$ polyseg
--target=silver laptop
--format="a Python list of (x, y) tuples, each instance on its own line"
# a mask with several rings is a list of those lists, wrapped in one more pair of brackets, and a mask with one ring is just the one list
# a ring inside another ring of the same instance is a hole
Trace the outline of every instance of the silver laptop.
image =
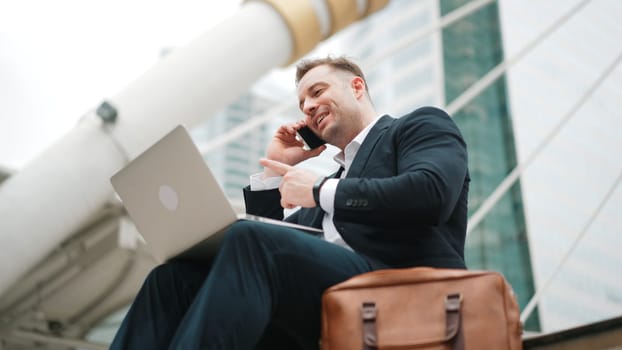
[(180, 125), (111, 177), (111, 182), (139, 231), (156, 258), (162, 262), (174, 257), (210, 258), (218, 248), (223, 232), (237, 220), (255, 220), (299, 229), (309, 232), (322, 233), (319, 229), (246, 214), (237, 215), (218, 183), (209, 169), (186, 129)]

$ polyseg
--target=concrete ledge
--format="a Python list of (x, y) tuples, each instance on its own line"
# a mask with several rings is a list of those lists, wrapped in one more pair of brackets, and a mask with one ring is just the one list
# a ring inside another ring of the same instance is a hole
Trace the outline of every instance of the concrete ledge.
[(594, 350), (617, 349), (622, 349), (622, 317), (618, 317), (590, 324), (553, 333), (531, 336), (526, 336), (523, 340), (524, 349), (553, 350), (559, 349), (568, 350), (583, 350), (587, 349)]

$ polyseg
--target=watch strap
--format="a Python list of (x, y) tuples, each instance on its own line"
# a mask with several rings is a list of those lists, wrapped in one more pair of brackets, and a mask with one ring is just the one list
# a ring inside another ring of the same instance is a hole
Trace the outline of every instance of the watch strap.
[(320, 176), (316, 181), (313, 186), (312, 191), (314, 200), (316, 204), (316, 206), (320, 207), (320, 192), (321, 188), (325, 182), (329, 179), (328, 177)]

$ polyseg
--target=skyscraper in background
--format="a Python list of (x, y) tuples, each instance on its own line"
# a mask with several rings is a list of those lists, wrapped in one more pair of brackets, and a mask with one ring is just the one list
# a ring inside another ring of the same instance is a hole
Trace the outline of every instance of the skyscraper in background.
[[(473, 213), (504, 179), (517, 164), (517, 160), (511, 116), (507, 98), (506, 81), (502, 77), (454, 115), (454, 119), (462, 131), (469, 149), (469, 166), (472, 179), (469, 196), (469, 216)], [(467, 239), (465, 254), (469, 268), (495, 270), (503, 273), (513, 287), (522, 308), (534, 294), (534, 288), (520, 184), (517, 182), (503, 197), (479, 225), (472, 231)], [(504, 60), (501, 30), (497, 3), (493, 2), (469, 16), (464, 18), (443, 30), (443, 53), (447, 104), (452, 101), (496, 66)], [(465, 0), (441, 0), (440, 5), (443, 16), (470, 1)], [(539, 324), (537, 312), (524, 324), (527, 330), (539, 330)]]
[[(622, 315), (622, 281), (620, 270), (622, 259), (619, 251), (622, 246), (622, 220), (620, 216), (622, 205), (622, 189), (619, 182), (622, 172), (622, 111), (618, 103), (622, 100), (622, 68), (620, 64), (622, 49), (618, 39), (622, 36), (622, 3), (618, 1), (555, 0), (551, 1), (499, 1), (504, 49), (507, 58), (513, 58), (531, 42), (542, 36), (552, 27), (551, 33), (510, 69), (506, 77), (519, 163), (529, 162), (520, 176), (534, 278), (538, 289), (546, 287), (538, 305), (541, 325), (544, 332), (564, 329)], [(564, 17), (569, 18), (559, 25), (553, 25)], [(609, 66), (614, 68), (606, 75)]]
[[(204, 154), (204, 158), (228, 197), (234, 201), (241, 200), (242, 195), (241, 188), (248, 184), (250, 174), (261, 171), (257, 160), (264, 155), (265, 148), (272, 134), (267, 125), (262, 125), (251, 132), (210, 152)], [(210, 140), (216, 139), (228, 131), (244, 123), (254, 116), (260, 114), (275, 102), (255, 93), (247, 93), (240, 97), (217, 115), (192, 130), (192, 135), (199, 148), (207, 146)]]

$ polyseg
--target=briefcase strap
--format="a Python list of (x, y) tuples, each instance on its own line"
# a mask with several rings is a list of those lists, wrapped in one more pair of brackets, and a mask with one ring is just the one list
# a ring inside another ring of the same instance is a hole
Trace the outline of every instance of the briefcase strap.
[(456, 293), (454, 294), (450, 294), (446, 296), (445, 304), (446, 314), (446, 335), (444, 341), (450, 341), (452, 344), (452, 350), (465, 350), (461, 313), (461, 307), (462, 297), (460, 293)]
[(376, 334), (377, 336), (376, 325), (376, 316), (377, 312), (375, 302), (363, 302), (361, 310), (361, 314), (363, 323), (363, 350), (372, 350), (377, 349), (377, 341)]
[[(452, 350), (464, 350), (464, 340), (461, 321), (461, 305), (462, 297), (460, 293), (448, 294), (445, 301), (446, 325), (446, 333), (444, 338), (440, 339), (428, 340), (411, 344), (382, 344), (382, 350), (400, 350), (415, 349), (428, 346), (441, 344), (447, 342), (451, 342)], [(361, 309), (361, 313), (363, 328), (363, 350), (374, 350), (378, 349), (378, 343), (376, 325), (376, 319), (378, 311), (375, 302), (363, 302)]]

